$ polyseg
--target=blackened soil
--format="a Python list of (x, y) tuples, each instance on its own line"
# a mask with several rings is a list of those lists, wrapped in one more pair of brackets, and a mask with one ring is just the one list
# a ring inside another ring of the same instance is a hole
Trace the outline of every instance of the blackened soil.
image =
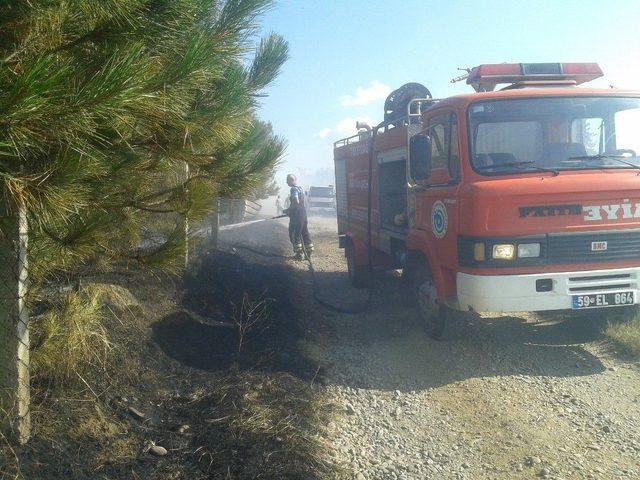
[(303, 355), (298, 345), (304, 333), (296, 320), (296, 310), (292, 302), (292, 272), (284, 266), (248, 263), (238, 255), (221, 252), (210, 252), (202, 261), (199, 267), (185, 277), (185, 291), (182, 303), (186, 309), (196, 312), (206, 318), (220, 322), (233, 323), (245, 295), (252, 303), (266, 301), (269, 315), (267, 319), (257, 324), (244, 336), (242, 349), (238, 351), (239, 333), (237, 328), (213, 326), (201, 323), (185, 313), (174, 313), (155, 323), (153, 327), (155, 341), (166, 354), (184, 365), (210, 371), (219, 371), (227, 369), (235, 364), (242, 371), (254, 369), (287, 372), (301, 378), (310, 378), (316, 373), (316, 366)]

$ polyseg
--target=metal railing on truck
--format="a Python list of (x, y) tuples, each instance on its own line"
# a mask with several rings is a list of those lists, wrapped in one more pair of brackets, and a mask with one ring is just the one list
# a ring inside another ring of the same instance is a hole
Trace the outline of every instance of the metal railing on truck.
[[(422, 114), (442, 99), (429, 99), (425, 98), (411, 100), (407, 106), (408, 112), (406, 116), (398, 117), (373, 128), (383, 129), (385, 133), (391, 129), (419, 124)], [(363, 131), (348, 137), (338, 140), (334, 142), (334, 148), (338, 148), (350, 145), (371, 138), (371, 132)], [(415, 104), (418, 104), (418, 111), (413, 113), (410, 112), (411, 106)], [(422, 108), (424, 104), (428, 104), (424, 110)]]

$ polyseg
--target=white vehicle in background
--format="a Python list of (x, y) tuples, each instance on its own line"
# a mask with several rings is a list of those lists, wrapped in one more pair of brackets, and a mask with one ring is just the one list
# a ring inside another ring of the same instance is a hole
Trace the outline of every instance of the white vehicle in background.
[(333, 184), (325, 187), (317, 186), (312, 186), (309, 188), (307, 200), (308, 200), (308, 210), (317, 209), (326, 209), (335, 210), (336, 206), (335, 195), (335, 190)]

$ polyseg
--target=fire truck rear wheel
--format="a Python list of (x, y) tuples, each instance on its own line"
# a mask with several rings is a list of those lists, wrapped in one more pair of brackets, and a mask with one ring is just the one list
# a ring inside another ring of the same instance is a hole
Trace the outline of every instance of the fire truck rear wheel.
[(463, 315), (437, 302), (437, 291), (436, 286), (431, 274), (426, 266), (419, 266), (414, 270), (413, 281), (413, 289), (415, 304), (419, 315), (426, 333), (430, 337), (437, 340), (451, 340), (461, 336), (466, 324)]
[(369, 280), (368, 275), (368, 267), (357, 265), (356, 262), (355, 250), (351, 242), (346, 246), (345, 253), (347, 262), (348, 274), (350, 281), (355, 288), (367, 288)]

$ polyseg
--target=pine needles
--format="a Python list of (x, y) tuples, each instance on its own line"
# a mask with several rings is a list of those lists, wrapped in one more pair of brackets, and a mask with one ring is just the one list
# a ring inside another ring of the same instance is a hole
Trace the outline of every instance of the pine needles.
[[(179, 238), (180, 223), (185, 216), (193, 225), (210, 213), (215, 196), (240, 197), (264, 185), (286, 148), (283, 140), (273, 135), (270, 126), (257, 120), (255, 112), (257, 95), (275, 79), (288, 55), (287, 43), (275, 33), (260, 41), (256, 36), (259, 17), (272, 3), (268, 0), (228, 0), (220, 4), (206, 0), (112, 0), (22, 1), (11, 0), (0, 3), (0, 182), (10, 211), (18, 193), (29, 208), (32, 256), (37, 260), (31, 279), (37, 282), (81, 266), (134, 260), (145, 266), (172, 267), (186, 238)], [(168, 222), (174, 223), (176, 231), (164, 237), (168, 240), (143, 256), (136, 254), (142, 232), (157, 230)], [(188, 164), (190, 177), (182, 175)]]

